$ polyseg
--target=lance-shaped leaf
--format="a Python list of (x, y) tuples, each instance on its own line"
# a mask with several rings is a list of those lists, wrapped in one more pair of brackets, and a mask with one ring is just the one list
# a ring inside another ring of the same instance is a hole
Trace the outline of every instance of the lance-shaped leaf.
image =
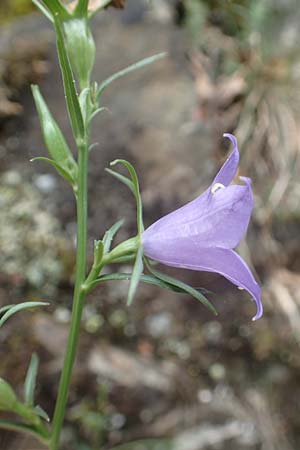
[(32, 91), (39, 117), (45, 144), (53, 160), (43, 159), (55, 167), (64, 178), (74, 185), (76, 183), (78, 171), (77, 165), (61, 131), (48, 108), (46, 103), (43, 98), (38, 87), (39, 86), (32, 86)]
[(130, 175), (131, 179), (128, 178), (110, 169), (106, 169), (106, 171), (115, 177), (124, 184), (131, 190), (134, 195), (136, 200), (137, 214), (137, 222), (138, 234), (140, 235), (144, 232), (143, 216), (142, 207), (142, 203), (137, 175), (134, 168), (127, 160), (118, 159), (110, 163), (111, 166), (113, 166), (120, 163), (126, 167)]
[(101, 83), (98, 89), (98, 93), (97, 94), (98, 98), (102, 95), (103, 91), (113, 82), (122, 77), (136, 70), (140, 69), (161, 59), (165, 57), (167, 53), (160, 53), (149, 57), (148, 57), (138, 62), (133, 64), (122, 70), (114, 74), (105, 80)]
[(44, 157), (35, 157), (30, 160), (30, 162), (41, 161), (41, 162), (45, 162), (49, 164), (54, 167), (61, 176), (72, 185), (75, 191), (76, 191), (77, 188), (76, 183), (76, 178), (74, 179), (68, 171), (63, 168), (60, 164), (55, 162), (54, 160)]
[[(132, 277), (132, 273), (113, 273), (107, 274), (101, 276), (89, 284), (89, 289), (92, 289), (104, 282), (115, 281), (130, 281)], [(140, 277), (140, 282), (157, 286), (158, 287), (170, 290), (179, 293), (183, 290), (174, 285), (167, 283), (160, 279), (154, 276), (143, 273)]]
[(111, 244), (115, 236), (124, 223), (124, 220), (122, 219), (117, 222), (110, 228), (105, 232), (103, 239), (103, 253), (105, 254), (109, 252), (111, 247)]
[(49, 304), (50, 303), (42, 302), (24, 302), (26, 303), (22, 303), (15, 305), (11, 305), (11, 307), (7, 310), (6, 311), (0, 319), (0, 328), (11, 316), (20, 311), (27, 309), (32, 309), (39, 306), (48, 306)]
[(82, 144), (84, 137), (85, 132), (83, 119), (82, 116), (77, 92), (76, 90), (74, 77), (69, 59), (66, 48), (64, 34), (61, 22), (58, 16), (54, 16), (54, 21), (56, 33), (57, 41), (57, 47), (63, 80), (64, 87), (67, 105), (70, 118), (72, 126), (74, 136), (76, 141), (79, 146)]
[(38, 357), (36, 353), (34, 353), (31, 358), (31, 359), (26, 375), (24, 386), (24, 398), (25, 404), (29, 406), (33, 406), (34, 404), (34, 395), (37, 375), (39, 362)]
[(196, 289), (185, 283), (175, 278), (154, 269), (150, 263), (145, 259), (147, 268), (153, 276), (165, 283), (169, 285), (173, 286), (173, 290), (177, 290), (179, 292), (190, 295), (199, 301), (208, 308), (216, 315), (218, 314), (215, 308), (207, 298), (203, 295), (199, 289)]
[(134, 297), (141, 277), (143, 270), (143, 252), (142, 247), (139, 247), (136, 257), (131, 278), (130, 283), (127, 300), (127, 305), (130, 306), (132, 302)]

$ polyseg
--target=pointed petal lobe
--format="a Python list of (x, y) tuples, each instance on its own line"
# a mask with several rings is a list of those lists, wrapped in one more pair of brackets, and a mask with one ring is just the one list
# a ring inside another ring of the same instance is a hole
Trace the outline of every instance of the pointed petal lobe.
[(226, 133), (222, 136), (229, 138), (232, 143), (234, 147), (231, 153), (217, 174), (212, 184), (213, 185), (219, 183), (227, 187), (231, 182), (236, 174), (239, 162), (239, 154), (237, 142), (236, 138), (232, 134)]
[(249, 268), (240, 256), (232, 250), (221, 248), (206, 248), (202, 247), (191, 239), (179, 239), (175, 241), (160, 242), (160, 246), (156, 248), (150, 248), (144, 247), (144, 253), (150, 258), (169, 266), (188, 269), (192, 270), (214, 272), (223, 276), (237, 286), (247, 290), (255, 300), (257, 308), (256, 314), (252, 320), (258, 320), (263, 315), (263, 309), (261, 301), (261, 291)]

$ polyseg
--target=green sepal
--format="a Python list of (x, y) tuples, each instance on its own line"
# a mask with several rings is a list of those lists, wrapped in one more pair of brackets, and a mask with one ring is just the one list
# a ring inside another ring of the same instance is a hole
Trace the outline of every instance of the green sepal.
[(89, 87), (91, 74), (95, 61), (95, 43), (90, 28), (89, 20), (85, 17), (74, 17), (69, 20), (63, 22), (63, 26), (65, 38), (65, 45), (71, 66), (78, 78), (81, 89)]
[(50, 418), (46, 411), (38, 405), (37, 404), (34, 408), (34, 410), (35, 414), (44, 420), (49, 423), (50, 422)]
[(14, 411), (17, 403), (17, 398), (13, 388), (10, 386), (11, 385), (1, 378), (0, 379), (0, 411)]
[(78, 169), (77, 164), (71, 152), (59, 127), (48, 108), (38, 87), (39, 86), (32, 86), (32, 91), (39, 117), (45, 144), (53, 160), (48, 160), (59, 172), (61, 175), (74, 185), (77, 181)]
[(144, 268), (143, 261), (143, 250), (141, 246), (140, 246), (137, 252), (137, 253), (130, 282), (127, 299), (127, 305), (130, 306), (132, 302), (134, 297)]
[(94, 243), (94, 267), (99, 267), (101, 264), (104, 252), (104, 245), (102, 241), (100, 240), (95, 240)]
[(78, 146), (83, 144), (85, 133), (84, 123), (79, 102), (78, 95), (76, 89), (71, 65), (68, 54), (66, 49), (65, 40), (62, 24), (58, 16), (54, 16), (54, 23), (56, 32), (57, 44), (57, 48), (61, 70), (67, 106), (75, 139)]
[(150, 273), (156, 278), (172, 286), (179, 292), (190, 295), (199, 301), (216, 315), (218, 314), (214, 306), (209, 301), (200, 291), (177, 279), (154, 269), (146, 258), (144, 258), (145, 264)]
[(108, 253), (110, 250), (112, 242), (115, 236), (119, 230), (123, 225), (124, 224), (124, 220), (122, 219), (118, 221), (107, 230), (104, 235), (103, 240), (103, 250), (104, 254)]
[(118, 159), (110, 163), (111, 167), (117, 164), (121, 164), (126, 167), (130, 175), (130, 179), (110, 169), (106, 169), (106, 171), (115, 177), (122, 182), (131, 190), (134, 195), (136, 200), (137, 214), (137, 224), (138, 234), (140, 237), (144, 230), (143, 218), (142, 203), (139, 187), (138, 177), (134, 168), (131, 163), (122, 159)]
[(34, 397), (36, 382), (37, 375), (39, 363), (39, 361), (38, 357), (36, 353), (33, 353), (31, 359), (26, 375), (26, 376), (24, 384), (24, 400), (25, 404), (29, 406), (33, 406), (34, 404)]
[(40, 306), (48, 306), (49, 304), (50, 303), (42, 302), (26, 302), (14, 305), (13, 305), (4, 313), (0, 320), (0, 328), (11, 316), (20, 311), (27, 309), (31, 309)]
[(138, 62), (133, 64), (122, 70), (114, 74), (102, 82), (99, 86), (97, 94), (97, 98), (99, 99), (103, 92), (111, 83), (124, 76), (134, 71), (144, 67), (165, 57), (167, 53), (161, 53), (145, 58)]

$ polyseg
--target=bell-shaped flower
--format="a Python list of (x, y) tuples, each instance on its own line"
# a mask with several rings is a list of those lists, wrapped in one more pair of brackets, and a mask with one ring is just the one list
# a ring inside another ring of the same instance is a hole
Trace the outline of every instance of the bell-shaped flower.
[(245, 234), (248, 226), (253, 206), (253, 198), (250, 178), (240, 177), (243, 184), (230, 184), (237, 171), (239, 160), (239, 153), (236, 138), (230, 134), (223, 134), (233, 142), (234, 147), (232, 152), (214, 179), (212, 184), (202, 195), (175, 211), (161, 218), (144, 231), (142, 238), (144, 253), (147, 257), (169, 266), (193, 270), (213, 272), (220, 274), (241, 289), (247, 290), (255, 300), (257, 307), (257, 311), (253, 320), (259, 319), (263, 313), (263, 309), (261, 301), (261, 290), (248, 267), (241, 257), (233, 250), (239, 243)]

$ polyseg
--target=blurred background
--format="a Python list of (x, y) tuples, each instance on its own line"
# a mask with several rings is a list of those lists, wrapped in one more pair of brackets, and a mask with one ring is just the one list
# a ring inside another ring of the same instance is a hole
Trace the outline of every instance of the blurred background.
[[(92, 151), (89, 177), (90, 199), (89, 246), (91, 259), (93, 240), (100, 238), (112, 223), (123, 217), (127, 221), (119, 234), (119, 240), (135, 234), (135, 205), (130, 193), (103, 171), (110, 161), (118, 157), (126, 158), (134, 164), (139, 174), (143, 197), (146, 225), (201, 193), (209, 184), (228, 153), (228, 144), (222, 137), (223, 132), (233, 132), (238, 138), (241, 154), (239, 174), (252, 177), (255, 200), (255, 208), (247, 236), (238, 249), (263, 285), (264, 317), (256, 323), (250, 322), (256, 308), (247, 295), (237, 290), (218, 276), (186, 271), (174, 272), (179, 278), (212, 291), (210, 298), (220, 313), (216, 319), (194, 299), (141, 285), (132, 308), (125, 307), (127, 282), (117, 282), (103, 286), (89, 297), (84, 314), (79, 352), (74, 374), (63, 440), (65, 450), (294, 450), (300, 448), (300, 119), (300, 8), (298, 0), (127, 0), (125, 10), (109, 8), (93, 21), (98, 56), (93, 79), (100, 81), (117, 70), (154, 53), (168, 51), (167, 58), (116, 82), (105, 94), (104, 103), (110, 110), (98, 119), (92, 140), (99, 145)], [(30, 157), (46, 155), (30, 90), (30, 83), (39, 84), (52, 112), (73, 146), (63, 95), (53, 33), (49, 24), (32, 6), (30, 0), (1, 0), (0, 12), (0, 306), (26, 300), (49, 300), (52, 306), (46, 310), (16, 314), (0, 331), (0, 374), (20, 392), (32, 352), (37, 352), (40, 358), (37, 398), (40, 405), (52, 414), (69, 322), (74, 272), (75, 207), (71, 191), (52, 170), (41, 163), (29, 163)], [(35, 441), (0, 430), (0, 449), (42, 450)]]

